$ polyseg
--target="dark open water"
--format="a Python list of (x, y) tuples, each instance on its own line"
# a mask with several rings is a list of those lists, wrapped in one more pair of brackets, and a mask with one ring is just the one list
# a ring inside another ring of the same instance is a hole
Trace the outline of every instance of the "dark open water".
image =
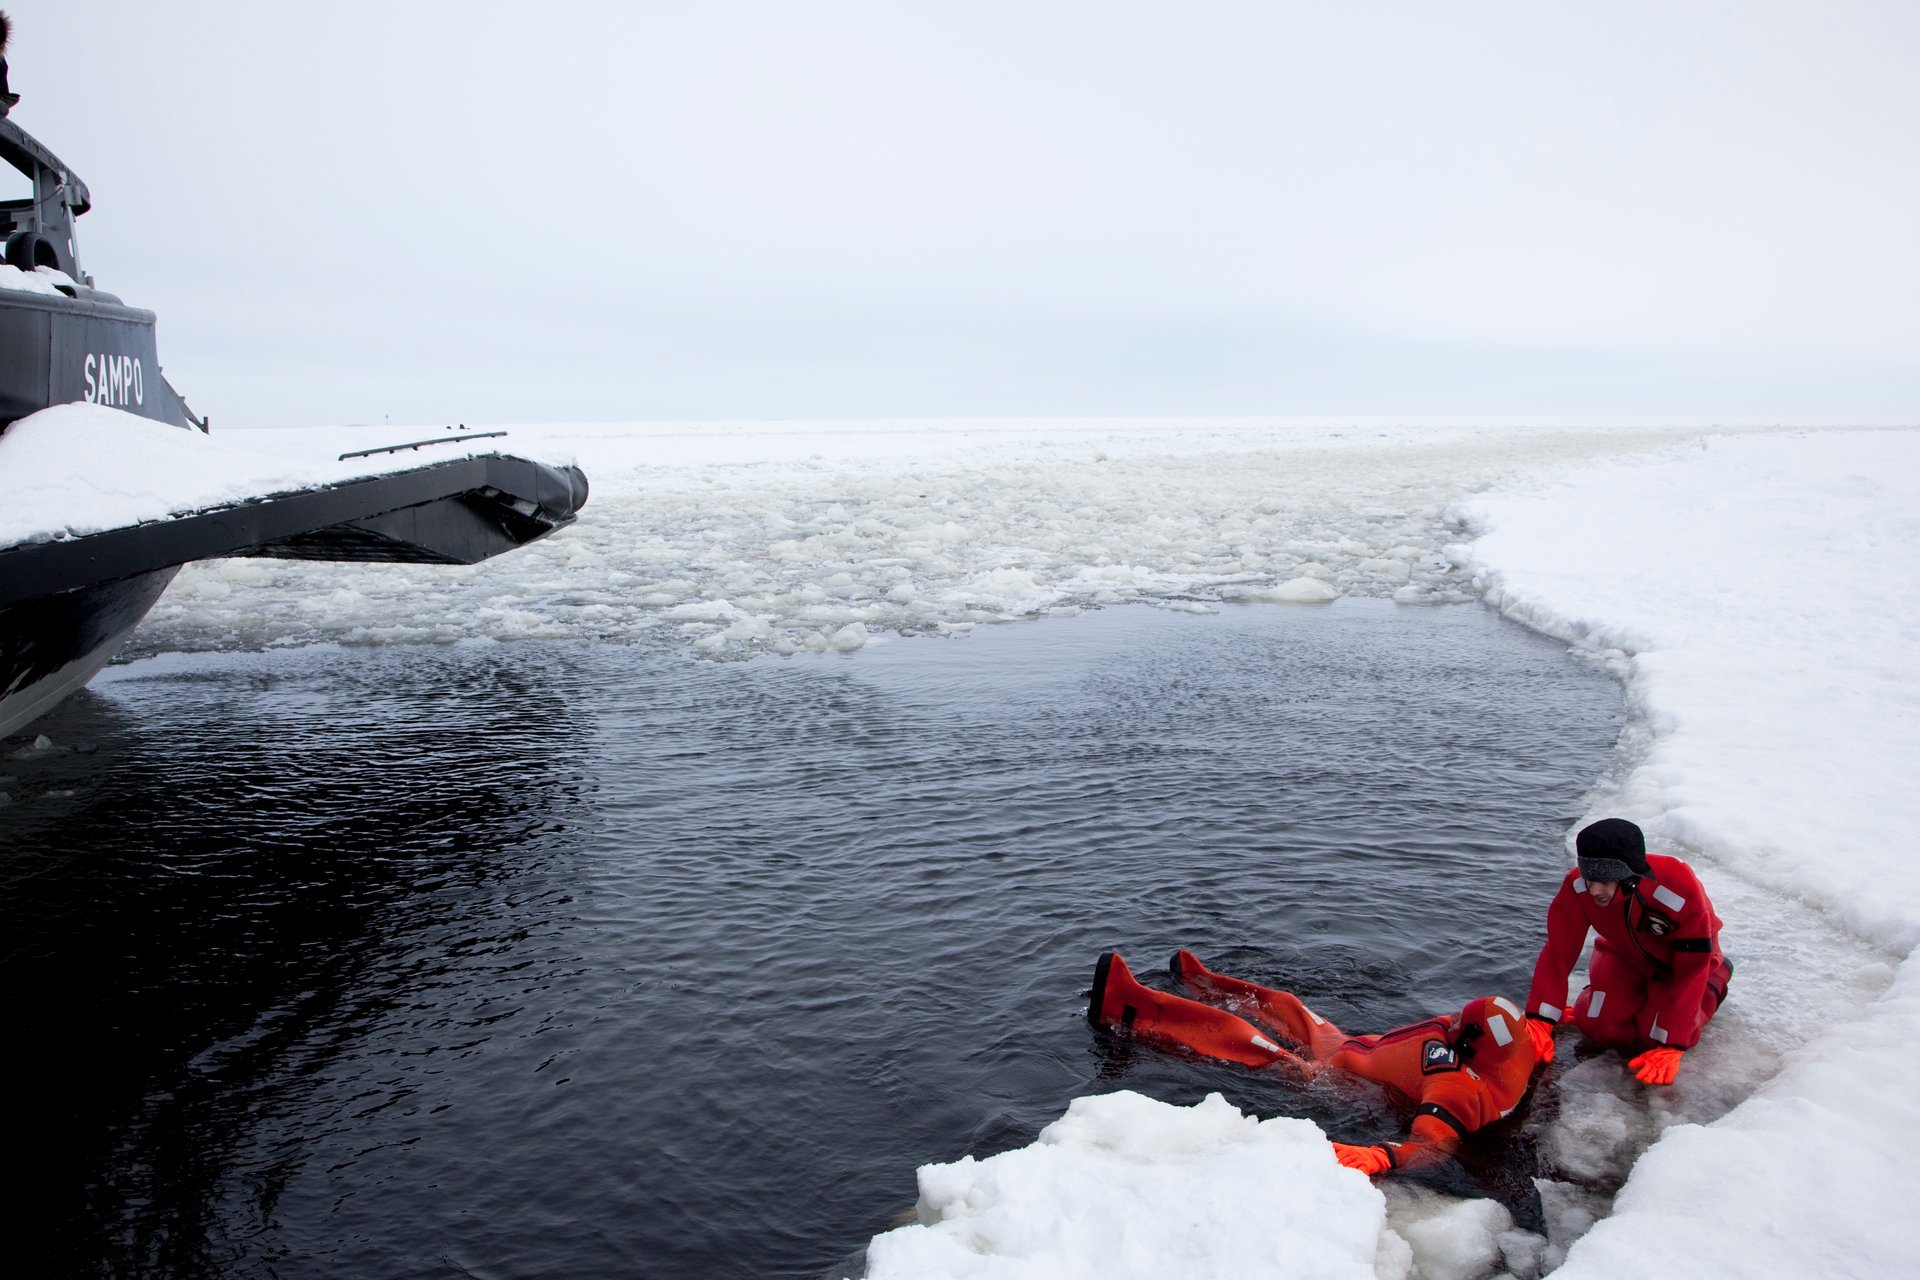
[(1081, 1018), (1094, 957), (1116, 947), (1148, 975), (1183, 944), (1226, 971), (1294, 988), (1349, 1030), (1380, 1029), (1497, 990), (1522, 998), (1565, 827), (1608, 758), (1623, 713), (1616, 685), (1478, 606), (1416, 609), (1358, 600), (1323, 609), (1251, 607), (1202, 618), (1137, 608), (809, 659), (716, 665), (634, 649), (539, 644), (205, 656), (138, 665), (40, 724), (58, 749), (0, 761), (0, 896), (11, 1117), (13, 1275), (819, 1277), (913, 1203), (915, 1166), (1024, 1144), (1076, 1095), (1123, 1086), (1186, 1102), (1216, 1088), (1245, 1108), (1310, 1114), (1348, 1134), (1385, 1136), (1400, 1123), (1388, 1107), (1104, 1042)]

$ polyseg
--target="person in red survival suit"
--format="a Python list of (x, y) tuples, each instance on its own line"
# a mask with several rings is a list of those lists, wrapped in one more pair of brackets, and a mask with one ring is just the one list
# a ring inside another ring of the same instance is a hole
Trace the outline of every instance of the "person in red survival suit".
[(1376, 1035), (1351, 1036), (1312, 1011), (1293, 994), (1210, 972), (1193, 954), (1182, 949), (1169, 962), (1172, 975), (1200, 997), (1199, 1001), (1157, 991), (1138, 983), (1119, 954), (1107, 953), (1097, 963), (1088, 1020), (1149, 1042), (1178, 1046), (1216, 1058), (1257, 1067), (1277, 1066), (1307, 1075), (1333, 1066), (1388, 1086), (1417, 1103), (1407, 1140), (1370, 1145), (1331, 1144), (1341, 1164), (1369, 1175), (1439, 1162), (1451, 1156), (1465, 1136), (1510, 1114), (1525, 1096), (1537, 1058), (1521, 1012), (1503, 997), (1476, 998), (1450, 1017), (1436, 1017)]
[[(1569, 871), (1549, 907), (1547, 938), (1536, 964), (1527, 1003), (1527, 1029), (1543, 1062), (1553, 1059), (1553, 1028), (1569, 1013), (1575, 1026), (1593, 1043), (1629, 1053), (1629, 1069), (1645, 1084), (1667, 1085), (1676, 1078), (1682, 1053), (1697, 1043), (1706, 1024), (1726, 997), (1732, 967), (1718, 944), (1721, 922), (1692, 868), (1676, 857), (1647, 853), (1642, 829), (1630, 821), (1610, 817), (1581, 829), (1576, 838), (1577, 868)], [(1591, 930), (1597, 935), (1586, 986), (1568, 1008), (1569, 975)]]

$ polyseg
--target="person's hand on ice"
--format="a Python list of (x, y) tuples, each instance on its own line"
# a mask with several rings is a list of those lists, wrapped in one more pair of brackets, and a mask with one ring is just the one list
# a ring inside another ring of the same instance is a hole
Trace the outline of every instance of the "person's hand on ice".
[(1630, 1060), (1628, 1066), (1642, 1083), (1653, 1085), (1670, 1085), (1676, 1077), (1682, 1053), (1681, 1049), (1665, 1047), (1646, 1051)]
[(1386, 1171), (1391, 1165), (1391, 1160), (1385, 1150), (1378, 1146), (1355, 1146), (1332, 1141), (1331, 1145), (1340, 1164), (1345, 1167), (1356, 1170), (1370, 1176)]
[(1554, 1030), (1556, 1025), (1535, 1014), (1528, 1014), (1524, 1024), (1531, 1040), (1538, 1060), (1543, 1063), (1551, 1063), (1555, 1057)]

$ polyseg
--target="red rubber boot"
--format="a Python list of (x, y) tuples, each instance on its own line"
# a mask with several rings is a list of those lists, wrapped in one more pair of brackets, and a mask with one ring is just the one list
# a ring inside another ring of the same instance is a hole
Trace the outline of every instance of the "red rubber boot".
[(1145, 1042), (1188, 1049), (1205, 1056), (1257, 1067), (1283, 1063), (1298, 1064), (1298, 1059), (1249, 1022), (1227, 1012), (1178, 996), (1156, 991), (1138, 983), (1118, 953), (1106, 953), (1097, 963), (1087, 1018), (1095, 1025), (1125, 1033)]

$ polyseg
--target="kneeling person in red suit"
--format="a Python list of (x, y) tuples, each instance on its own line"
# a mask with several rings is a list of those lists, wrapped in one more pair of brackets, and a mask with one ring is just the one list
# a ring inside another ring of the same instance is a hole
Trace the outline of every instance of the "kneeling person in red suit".
[[(1695, 872), (1680, 858), (1647, 853), (1642, 829), (1630, 821), (1609, 817), (1581, 829), (1576, 838), (1577, 866), (1566, 874), (1548, 909), (1547, 938), (1537, 961), (1527, 1002), (1527, 1028), (1544, 1060), (1553, 1059), (1553, 1027), (1567, 1017), (1590, 1042), (1629, 1054), (1629, 1069), (1645, 1084), (1668, 1085), (1676, 1078), (1683, 1051), (1694, 1046), (1726, 996), (1733, 966), (1720, 949), (1720, 920)], [(1596, 935), (1587, 985), (1569, 1005), (1569, 976), (1590, 932)]]
[(1438, 1162), (1451, 1156), (1464, 1136), (1508, 1116), (1526, 1095), (1538, 1056), (1519, 1009), (1502, 997), (1482, 997), (1448, 1017), (1436, 1017), (1375, 1035), (1349, 1035), (1315, 1013), (1292, 994), (1213, 973), (1184, 949), (1170, 963), (1171, 974), (1201, 998), (1197, 1000), (1160, 992), (1139, 984), (1117, 953), (1103, 956), (1097, 966), (1088, 1017), (1097, 1026), (1117, 1029), (1145, 1041), (1182, 1047), (1208, 1056), (1258, 1067), (1274, 1065), (1308, 1073), (1335, 1066), (1392, 1088), (1418, 1105), (1407, 1140), (1365, 1146), (1332, 1143), (1341, 1164), (1370, 1175)]

